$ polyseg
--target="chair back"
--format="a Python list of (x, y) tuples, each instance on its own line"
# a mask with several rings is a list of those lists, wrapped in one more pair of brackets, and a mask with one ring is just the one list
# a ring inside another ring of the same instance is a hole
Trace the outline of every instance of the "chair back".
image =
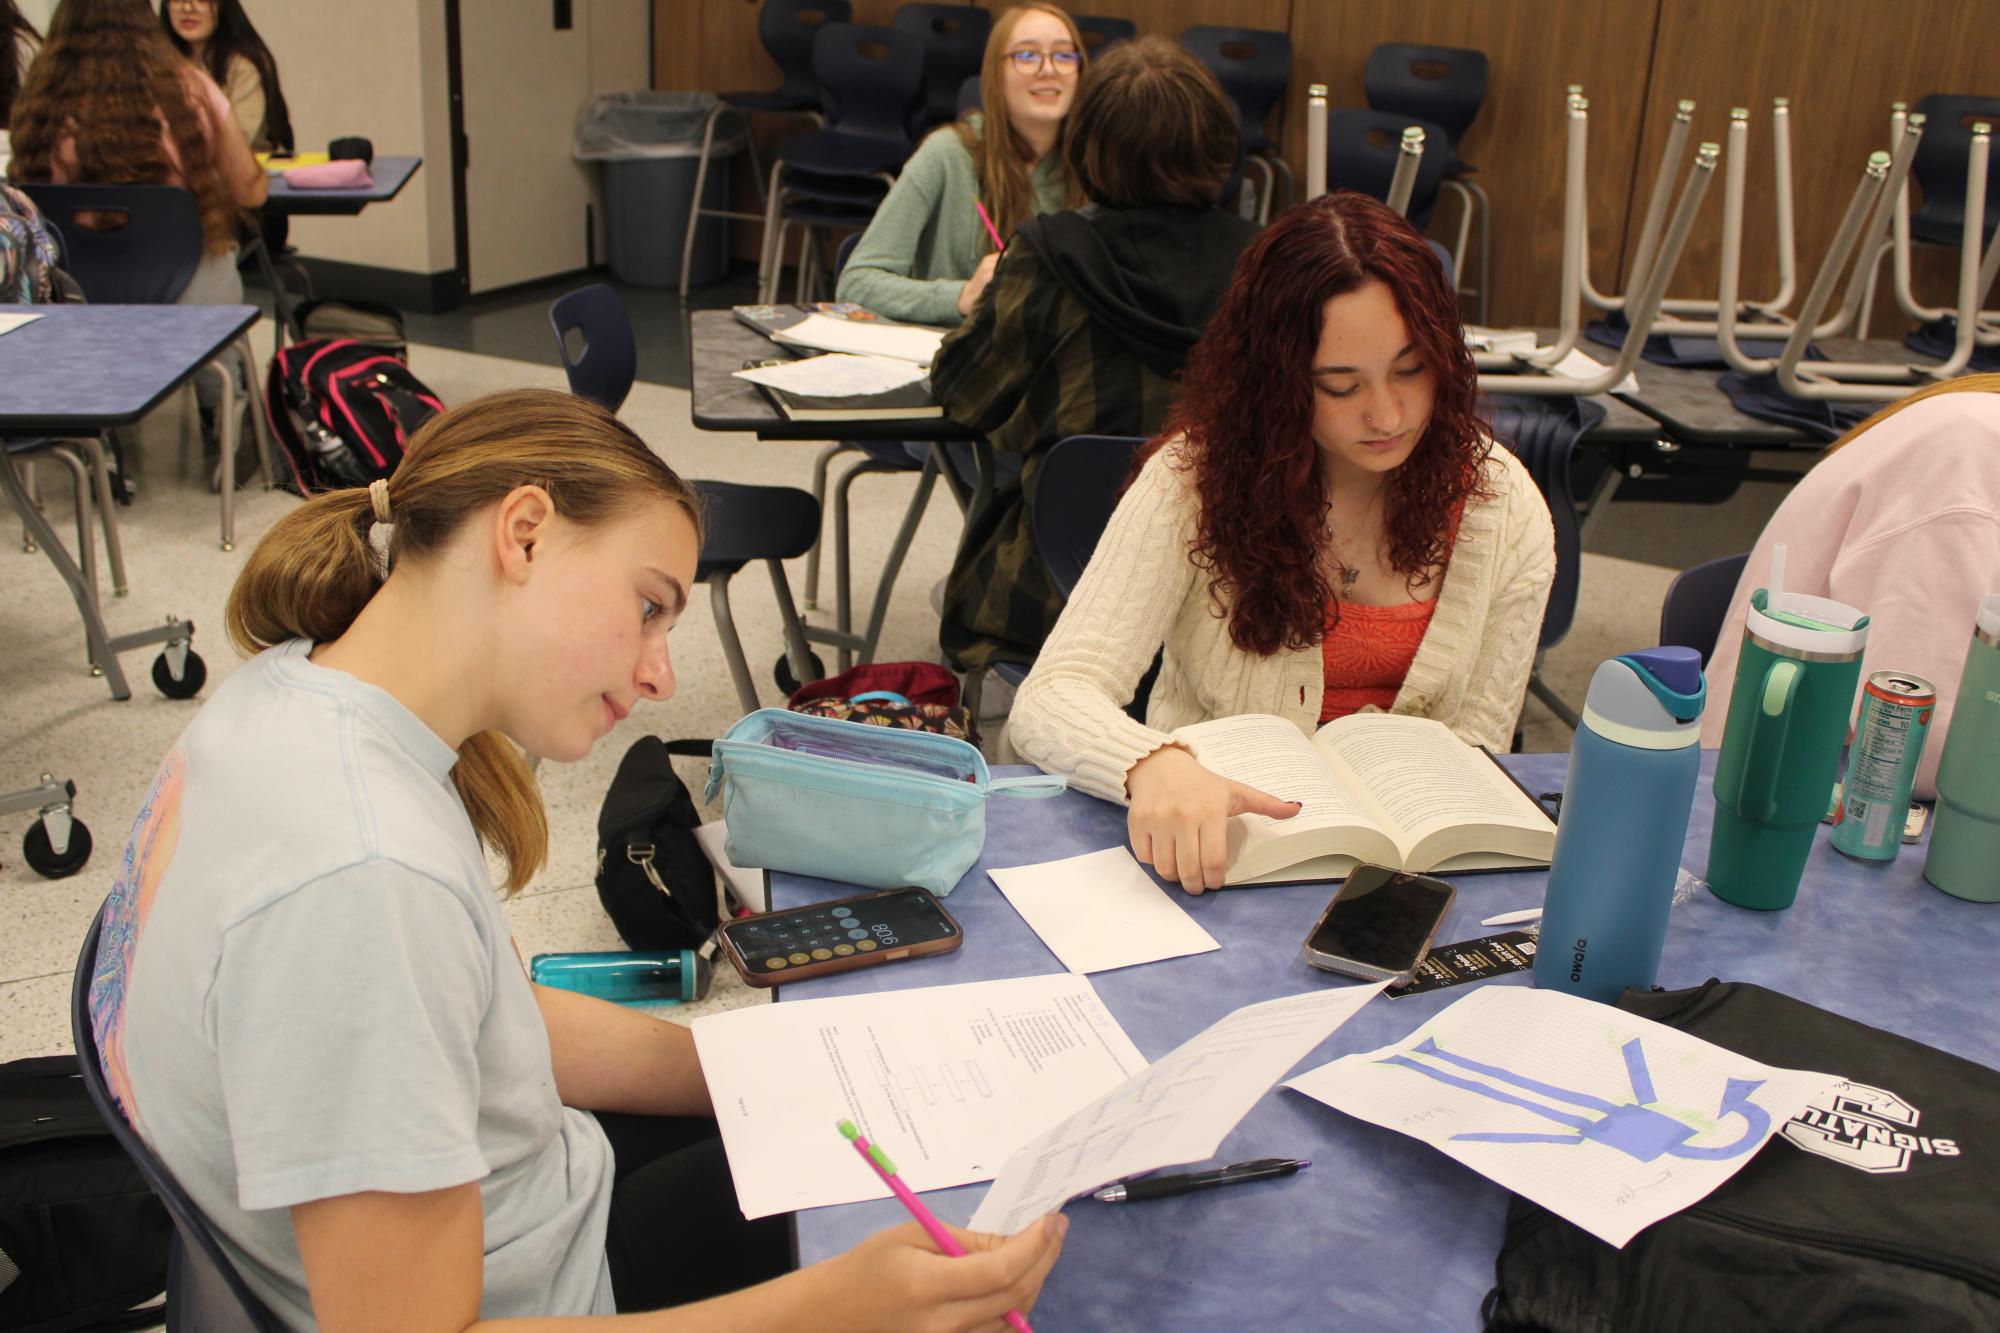
[(983, 92), (981, 75), (975, 73), (964, 80), (959, 89), (957, 101), (957, 111), (961, 115), (968, 111), (983, 109)]
[(992, 11), (975, 5), (909, 3), (898, 8), (891, 22), (895, 29), (917, 33), (923, 42), (924, 100), (921, 120), (928, 125), (946, 122), (957, 117), (964, 80), (978, 75), (993, 21)]
[(1196, 26), (1186, 29), (1181, 38), (1182, 45), (1208, 68), (1237, 108), (1243, 151), (1253, 154), (1273, 147), (1264, 125), (1272, 109), (1284, 96), (1293, 57), (1290, 35), (1279, 31), (1236, 27)]
[(1666, 593), (1661, 612), (1659, 644), (1691, 647), (1698, 652), (1705, 668), (1715, 648), (1735, 590), (1750, 556), (1746, 553), (1717, 558), (1686, 569), (1675, 576)]
[(1364, 90), (1370, 109), (1417, 117), (1442, 127), (1453, 153), (1481, 109), (1489, 82), (1489, 61), (1484, 52), (1471, 49), (1403, 43), (1384, 43), (1373, 48), (1364, 67)]
[(903, 29), (846, 23), (823, 24), (813, 40), (813, 62), (829, 130), (910, 144), (912, 118), (925, 95), (925, 42), (918, 33)]
[(1539, 640), (1539, 649), (1551, 648), (1566, 636), (1574, 621), (1580, 582), (1580, 525), (1572, 491), (1570, 468), (1578, 440), (1590, 423), (1581, 414), (1585, 406), (1574, 399), (1517, 397), (1491, 400), (1491, 436), (1513, 450), (1539, 488), (1550, 512), (1554, 531), (1556, 567)]
[(757, 21), (760, 41), (781, 70), (782, 82), (776, 93), (812, 105), (818, 102), (818, 85), (813, 66), (813, 43), (820, 26), (851, 21), (852, 12), (851, 0), (763, 0)]
[(1050, 448), (1039, 469), (1031, 511), (1034, 546), (1058, 591), (1067, 599), (1079, 579), (1117, 506), (1123, 481), (1130, 470), (1134, 453), (1146, 440), (1138, 437), (1081, 435), (1066, 437)]
[(73, 980), (71, 1002), (72, 1034), (84, 1087), (105, 1123), (165, 1207), (176, 1230), (168, 1268), (166, 1320), (169, 1333), (190, 1330), (219, 1333), (281, 1333), (281, 1325), (244, 1282), (196, 1205), (148, 1146), (137, 1135), (113, 1099), (105, 1079), (89, 1009), (89, 996), (95, 970), (104, 910), (101, 906), (84, 941)]
[[(185, 292), (204, 255), (204, 238), (199, 210), (193, 195), (183, 187), (164, 185), (30, 184), (21, 186), (46, 217), (58, 223), (64, 243), (64, 269), (79, 283), (87, 300), (95, 304), (172, 304)], [(86, 227), (77, 215), (96, 215)]]
[(1354, 108), (1330, 109), (1327, 130), (1327, 188), (1354, 190), (1385, 201), (1390, 193), (1404, 129), (1413, 125), (1425, 130), (1425, 145), (1406, 214), (1421, 231), (1434, 209), (1449, 159), (1448, 138), (1441, 126), (1407, 115)]
[[(594, 284), (562, 295), (550, 307), (550, 320), (571, 392), (598, 402), (614, 413), (621, 407), (636, 377), (636, 347), (630, 320), (617, 293), (605, 284)], [(580, 332), (584, 343), (580, 352), (572, 358), (569, 347), (569, 335), (574, 330)]]
[(833, 266), (833, 278), (836, 284), (855, 247), (861, 238), (863, 232), (853, 232), (843, 238), (836, 248)]
[(1136, 23), (1129, 19), (1075, 14), (1070, 17), (1080, 33), (1087, 58), (1094, 58), (1121, 43), (1133, 40), (1138, 36)]
[[(1926, 124), (1909, 168), (1924, 196), (1912, 223), (1933, 233), (1932, 239), (1945, 240), (1944, 233), (1952, 233), (1947, 243), (1956, 243), (1963, 225), (1966, 200), (1968, 154), (1971, 140), (1970, 124), (1981, 120), (2000, 128), (2000, 97), (1934, 94), (1921, 98), (1911, 110), (1926, 116)], [(1984, 231), (1990, 236), (2000, 220), (2000, 163), (1988, 172), (1984, 219)]]

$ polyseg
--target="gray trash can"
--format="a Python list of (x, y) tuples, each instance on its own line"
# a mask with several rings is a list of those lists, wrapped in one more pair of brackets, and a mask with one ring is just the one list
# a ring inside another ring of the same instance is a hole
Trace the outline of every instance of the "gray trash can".
[[(607, 257), (612, 274), (620, 280), (642, 286), (677, 287), (706, 118), (718, 103), (709, 93), (637, 91), (594, 95), (579, 112), (571, 149), (576, 160), (602, 162)], [(732, 159), (745, 148), (741, 117), (726, 115), (717, 121), (703, 193), (703, 208), (721, 209), (728, 206)], [(728, 221), (704, 218), (689, 262), (691, 287), (721, 280), (728, 268)]]

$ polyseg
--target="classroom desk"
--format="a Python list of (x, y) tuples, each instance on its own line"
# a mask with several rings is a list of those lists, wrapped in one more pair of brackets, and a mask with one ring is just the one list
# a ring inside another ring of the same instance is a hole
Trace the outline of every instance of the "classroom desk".
[[(260, 315), (256, 306), (80, 305), (0, 306), (0, 313), (35, 312), (42, 317), (0, 337), (0, 438), (92, 435), (139, 420), (243, 333)], [(92, 661), (102, 669), (114, 699), (129, 699), (131, 692), (118, 661), (117, 653), (192, 635), (193, 625), (175, 619), (160, 627), (114, 637), (107, 633), (94, 593), (39, 508), (26, 497), (13, 467), (0, 461), (0, 489), (70, 589), (83, 619)]]
[[(268, 192), (265, 207), (290, 216), (356, 216), (371, 204), (393, 200), (422, 164), (422, 157), (413, 155), (380, 155), (370, 163), (371, 187), (348, 189), (292, 189), (279, 170), (268, 173)], [(250, 242), (249, 249), (272, 296), (276, 315), (275, 346), (282, 346), (294, 331), (292, 303), (276, 276), (271, 259), (260, 235)]]
[[(1313, 1168), (1287, 1180), (1134, 1205), (1072, 1201), (1066, 1249), (1031, 1319), (1041, 1329), (1476, 1328), (1502, 1238), (1508, 1193), (1431, 1148), (1279, 1087), (1261, 1100), (1224, 1144), (1220, 1161), (1303, 1155)], [(2000, 909), (1955, 899), (1921, 882), (1922, 845), (1879, 867), (1840, 856), (1822, 827), (1795, 907), (1772, 914), (1735, 908), (1702, 891), (1674, 910), (1659, 982), (1676, 989), (1714, 977), (1753, 982), (1991, 1066), (2000, 1066), (2000, 1029), (1991, 1021), (1991, 957), (2000, 940)], [(1332, 892), (1328, 884), (1249, 889), (1176, 899), (1224, 946), (1219, 951), (1092, 976), (1094, 987), (1144, 1055), (1154, 1060), (1234, 1009), (1256, 1001), (1350, 981), (1305, 966), (1299, 946)], [(1061, 967), (985, 877), (987, 867), (1030, 864), (1124, 843), (1124, 809), (1073, 793), (1047, 801), (993, 800), (984, 856), (946, 901), (966, 932), (959, 952), (780, 988), (783, 1001), (1058, 972)], [(1292, 1072), (1398, 1040), (1472, 988), (1463, 987), (1397, 1000), (1375, 999)], [(1461, 875), (1458, 900), (1438, 939), (1449, 943), (1489, 934), (1478, 919), (1542, 902), (1546, 871)], [(800, 1262), (822, 1260), (907, 1217), (892, 1199), (804, 1211), (795, 1217)], [(1699, 873), (1706, 861), (1713, 805), (1708, 786), (1715, 755), (1707, 752), (1683, 863)], [(1507, 756), (1502, 761), (1534, 792), (1562, 785), (1565, 754)], [(854, 890), (796, 875), (772, 874), (773, 907), (791, 907)], [(963, 1225), (986, 1186), (929, 1192), (925, 1201), (946, 1221)], [(1527, 984), (1525, 974), (1487, 984)]]

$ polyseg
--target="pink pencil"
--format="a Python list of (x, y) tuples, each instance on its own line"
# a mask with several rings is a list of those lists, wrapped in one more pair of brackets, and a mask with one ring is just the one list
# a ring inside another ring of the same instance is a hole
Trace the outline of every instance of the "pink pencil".
[(975, 206), (992, 239), (997, 251), (1004, 251), (1005, 243), (993, 223), (989, 215), (980, 201), (975, 200)]
[[(900, 1202), (944, 1253), (953, 1257), (964, 1257), (967, 1251), (900, 1179), (893, 1164), (882, 1150), (865, 1139), (853, 1122), (844, 1119), (836, 1123), (840, 1133), (851, 1142), (863, 1159), (890, 1188)], [(1011, 1310), (1005, 1314), (1005, 1321), (1018, 1333), (1033, 1333), (1031, 1326), (1019, 1312)]]

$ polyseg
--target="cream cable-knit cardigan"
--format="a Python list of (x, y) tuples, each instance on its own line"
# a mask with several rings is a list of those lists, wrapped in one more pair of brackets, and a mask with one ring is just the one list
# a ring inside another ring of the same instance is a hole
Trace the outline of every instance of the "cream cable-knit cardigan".
[[(1167, 733), (1184, 725), (1247, 712), (1281, 715), (1308, 734), (1316, 729), (1325, 686), (1320, 645), (1261, 656), (1237, 648), (1211, 602), (1209, 578), (1188, 558), (1199, 502), (1172, 443), (1154, 454), (1122, 500), (1013, 706), (1008, 730), (1019, 754), (1102, 799), (1124, 802), (1126, 774), (1138, 760), (1172, 741)], [(1464, 740), (1502, 753), (1509, 747), (1525, 694), (1555, 567), (1552, 523), (1539, 489), (1509, 449), (1495, 445), (1485, 466), (1490, 499), (1467, 500), (1433, 617), (1391, 712), (1437, 718)], [(1162, 645), (1165, 660), (1149, 700), (1146, 725), (1133, 721), (1121, 708)]]

